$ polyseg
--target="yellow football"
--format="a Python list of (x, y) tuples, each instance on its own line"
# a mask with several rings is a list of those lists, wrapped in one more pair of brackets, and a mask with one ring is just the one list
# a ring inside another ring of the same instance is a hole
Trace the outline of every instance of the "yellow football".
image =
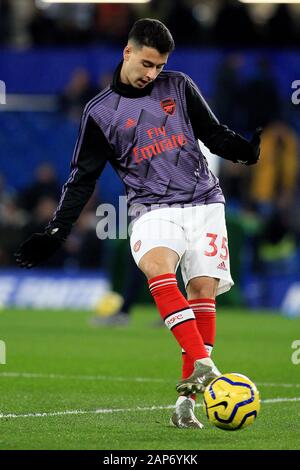
[(228, 373), (220, 376), (213, 380), (206, 388), (204, 394), (204, 410), (209, 421), (217, 427), (226, 430), (236, 430), (244, 428), (252, 424), (255, 420), (260, 410), (260, 401), (259, 392), (256, 386), (249, 378), (244, 375), (236, 373)]
[(123, 297), (119, 294), (115, 292), (111, 291), (110, 291), (100, 298), (95, 307), (95, 310), (98, 316), (109, 316), (113, 315), (119, 310), (123, 303)]

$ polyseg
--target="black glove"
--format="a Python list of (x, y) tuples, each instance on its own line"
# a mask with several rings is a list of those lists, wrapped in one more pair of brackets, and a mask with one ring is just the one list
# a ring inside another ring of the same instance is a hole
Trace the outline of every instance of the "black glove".
[(35, 233), (23, 243), (20, 245), (19, 249), (15, 254), (16, 261), (20, 266), (20, 267), (29, 269), (45, 261), (53, 255), (55, 251), (59, 248), (64, 240), (57, 236), (57, 228), (43, 233)]
[(247, 165), (252, 165), (257, 163), (259, 159), (260, 153), (260, 136), (262, 132), (263, 128), (257, 128), (250, 142), (249, 141), (250, 147), (250, 151), (245, 153), (245, 159), (241, 160), (241, 159), (237, 160), (238, 163), (243, 163)]

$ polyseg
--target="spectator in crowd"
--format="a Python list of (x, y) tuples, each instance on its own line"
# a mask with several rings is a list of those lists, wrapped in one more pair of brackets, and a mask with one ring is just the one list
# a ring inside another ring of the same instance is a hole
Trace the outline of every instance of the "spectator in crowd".
[(16, 203), (13, 199), (7, 202), (2, 206), (0, 226), (0, 267), (7, 267), (14, 264), (13, 262), (16, 243), (20, 242), (23, 236), (23, 223), (25, 222), (26, 218), (25, 214), (20, 210), (16, 204)]
[[(27, 223), (24, 227), (23, 232), (26, 238), (30, 234), (32, 230), (39, 232), (43, 230), (49, 216), (53, 213), (56, 208), (57, 204), (57, 199), (53, 198), (49, 193), (48, 195), (44, 194), (39, 197), (34, 204), (31, 209), (31, 216)], [(64, 249), (65, 248), (61, 248), (49, 261), (41, 266), (42, 268), (47, 267), (47, 268), (52, 267), (50, 268), (63, 267), (65, 258)]]
[(23, 236), (23, 228), (27, 221), (26, 212), (17, 206), (16, 196), (13, 191), (6, 187), (4, 179), (0, 174), (0, 266), (8, 266), (12, 264), (14, 259), (13, 254), (15, 250), (16, 243), (19, 243)]
[(45, 197), (49, 197), (58, 202), (60, 196), (61, 190), (61, 185), (60, 185), (54, 168), (51, 164), (47, 162), (43, 162), (36, 168), (35, 173), (35, 178), (31, 185), (21, 192), (19, 199), (20, 206), (26, 210), (31, 211), (35, 209), (41, 199)]
[(298, 139), (294, 131), (285, 123), (281, 121), (276, 121), (269, 124), (265, 129), (262, 140), (261, 149), (262, 158), (260, 162), (259, 171), (255, 168), (252, 169), (252, 180), (250, 192), (251, 198), (258, 208), (260, 212), (271, 212), (273, 206), (283, 199), (291, 201), (295, 192), (297, 181), (299, 144)]
[(11, 200), (15, 195), (15, 190), (14, 192), (13, 188), (7, 186), (6, 181), (4, 175), (3, 176), (0, 172), (0, 215), (1, 213), (2, 207), (4, 203), (8, 200)]
[(241, 130), (244, 115), (242, 106), (243, 88), (241, 80), (241, 68), (245, 59), (240, 54), (233, 53), (226, 56), (217, 69), (215, 83), (214, 104), (215, 102), (216, 113), (219, 117), (221, 122), (226, 122), (230, 126)]
[(126, 39), (128, 29), (130, 24), (136, 20), (133, 10), (129, 4), (112, 4), (108, 2), (108, 3), (97, 5), (95, 17), (95, 30), (96, 38), (99, 40), (121, 43)]
[(36, 9), (34, 15), (29, 22), (27, 27), (31, 41), (34, 46), (47, 46), (59, 43), (59, 33), (57, 23), (54, 18), (47, 16), (43, 10)]
[(253, 267), (255, 272), (262, 274), (277, 274), (284, 275), (296, 270), (299, 274), (299, 266), (296, 266), (297, 252), (299, 237), (299, 232), (295, 231), (293, 225), (292, 221), (289, 217), (289, 207), (287, 199), (283, 199), (274, 204), (272, 212), (269, 216), (261, 220), (260, 228), (254, 239), (254, 262)]
[(28, 23), (19, 25), (28, 33), (21, 39), (27, 46), (28, 42), (38, 46), (92, 44), (96, 41), (119, 43), (126, 38), (126, 32), (130, 24), (140, 17), (153, 17), (166, 22), (174, 31), (174, 35), (178, 44), (191, 44), (208, 45), (215, 44), (222, 47), (226, 45), (253, 46), (264, 44), (269, 45), (287, 45), (292, 46), (300, 42), (298, 15), (293, 15), (291, 5), (279, 5), (270, 19), (259, 22), (256, 14), (251, 16), (250, 11), (251, 5), (246, 5), (237, 0), (216, 0), (212, 1), (196, 0), (179, 0), (175, 2), (171, 0), (156, 0), (140, 5), (132, 5), (106, 3), (98, 4), (87, 2), (68, 4), (54, 3), (43, 9), (40, 1), (10, 0), (0, 0), (0, 43), (15, 42), (18, 35), (17, 28), (13, 28), (15, 22), (14, 11), (18, 9), (14, 4), (22, 3), (22, 8), (27, 9), (32, 16), (31, 20), (22, 18), (18, 21)]
[(291, 12), (288, 5), (282, 4), (278, 5), (274, 13), (268, 21), (265, 26), (266, 36), (266, 41), (268, 45), (279, 46), (292, 46), (296, 44), (297, 38), (295, 27)]
[(92, 83), (88, 71), (83, 68), (77, 68), (73, 73), (69, 82), (66, 86), (63, 93), (60, 98), (60, 106), (61, 110), (67, 114), (70, 119), (77, 121), (79, 121), (82, 111), (86, 103), (96, 95), (99, 91)]
[(264, 127), (271, 121), (279, 118), (281, 113), (281, 105), (277, 86), (274, 80), (274, 75), (269, 60), (265, 57), (258, 58), (255, 75), (246, 84), (244, 96), (244, 114), (248, 117), (246, 124), (248, 129), (252, 129), (254, 123)]
[(198, 21), (194, 16), (191, 9), (184, 0), (177, 0), (171, 8), (166, 22), (169, 28), (174, 31), (174, 36), (175, 42), (183, 44), (189, 44), (198, 45), (202, 39), (202, 29), (201, 25)]
[(250, 189), (251, 198), (257, 208), (257, 212), (261, 217), (261, 228), (254, 240), (255, 251), (254, 264), (255, 271), (263, 271), (284, 273), (286, 269), (290, 269), (295, 259), (300, 232), (300, 228), (295, 216), (299, 211), (297, 202), (299, 158), (299, 143), (295, 132), (284, 122), (277, 121), (272, 123), (265, 129), (261, 146), (262, 159), (259, 172), (253, 169), (252, 182)]
[(10, 0), (2, 0), (0, 3), (0, 44), (8, 44), (12, 34), (12, 13)]
[[(216, 81), (215, 101), (217, 110), (222, 122), (229, 122), (231, 126), (246, 131), (258, 125), (264, 127), (273, 119), (277, 119), (281, 113), (281, 105), (276, 84), (274, 80), (270, 63), (266, 57), (260, 57), (257, 61), (255, 75), (244, 84), (241, 77), (241, 68), (243, 64), (243, 56), (232, 54), (225, 58), (218, 71)], [(260, 166), (260, 172), (255, 171), (254, 181), (255, 188), (250, 189), (249, 185), (250, 171), (248, 167), (234, 166), (225, 161), (221, 161), (220, 178), (229, 207), (253, 212), (253, 203), (257, 203), (255, 194), (256, 190), (257, 198), (261, 192), (266, 192), (268, 187), (273, 184), (271, 179), (267, 181), (261, 166), (268, 166), (265, 159)], [(269, 158), (272, 158), (272, 150), (268, 152)], [(263, 140), (268, 142), (268, 137)]]
[(222, 5), (217, 15), (213, 30), (213, 37), (216, 44), (224, 46), (225, 45), (235, 45), (244, 46), (255, 45), (258, 41), (258, 37), (256, 29), (247, 9), (246, 5), (235, 0), (223, 0)]
[(84, 209), (64, 246), (65, 254), (65, 268), (98, 270), (103, 264), (104, 252), (105, 242), (99, 242), (96, 232), (96, 227), (98, 220), (96, 216), (96, 209), (99, 203), (96, 190)]

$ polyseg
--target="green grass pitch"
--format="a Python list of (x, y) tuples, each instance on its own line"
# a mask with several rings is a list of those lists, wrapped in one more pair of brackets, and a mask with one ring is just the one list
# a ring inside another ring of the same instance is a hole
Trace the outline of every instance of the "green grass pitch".
[(111, 328), (94, 328), (88, 325), (91, 313), (62, 311), (57, 312), (8, 309), (0, 311), (0, 339), (6, 342), (6, 365), (0, 364), (0, 449), (71, 449), (136, 450), (273, 449), (300, 449), (300, 365), (292, 364), (292, 342), (300, 338), (300, 319), (291, 320), (272, 313), (236, 311), (220, 308), (218, 314), (218, 333), (213, 358), (222, 372), (239, 372), (249, 376), (259, 386), (262, 402), (261, 413), (253, 425), (241, 431), (227, 432), (215, 428), (207, 422), (201, 406), (197, 407), (197, 416), (206, 425), (203, 430), (172, 428), (169, 424), (170, 408), (176, 401), (175, 383), (180, 376), (181, 361), (180, 350), (171, 333), (164, 327), (152, 327), (158, 316), (154, 307), (138, 306), (134, 310), (131, 324), (127, 327)]

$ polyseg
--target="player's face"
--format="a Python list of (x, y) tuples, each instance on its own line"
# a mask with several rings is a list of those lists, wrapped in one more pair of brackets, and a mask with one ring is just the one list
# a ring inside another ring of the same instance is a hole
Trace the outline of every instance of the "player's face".
[(159, 51), (154, 48), (144, 46), (140, 48), (130, 42), (124, 49), (124, 60), (121, 72), (121, 81), (126, 84), (128, 84), (136, 88), (143, 88), (155, 79), (162, 70), (168, 59), (168, 53), (161, 54)]

